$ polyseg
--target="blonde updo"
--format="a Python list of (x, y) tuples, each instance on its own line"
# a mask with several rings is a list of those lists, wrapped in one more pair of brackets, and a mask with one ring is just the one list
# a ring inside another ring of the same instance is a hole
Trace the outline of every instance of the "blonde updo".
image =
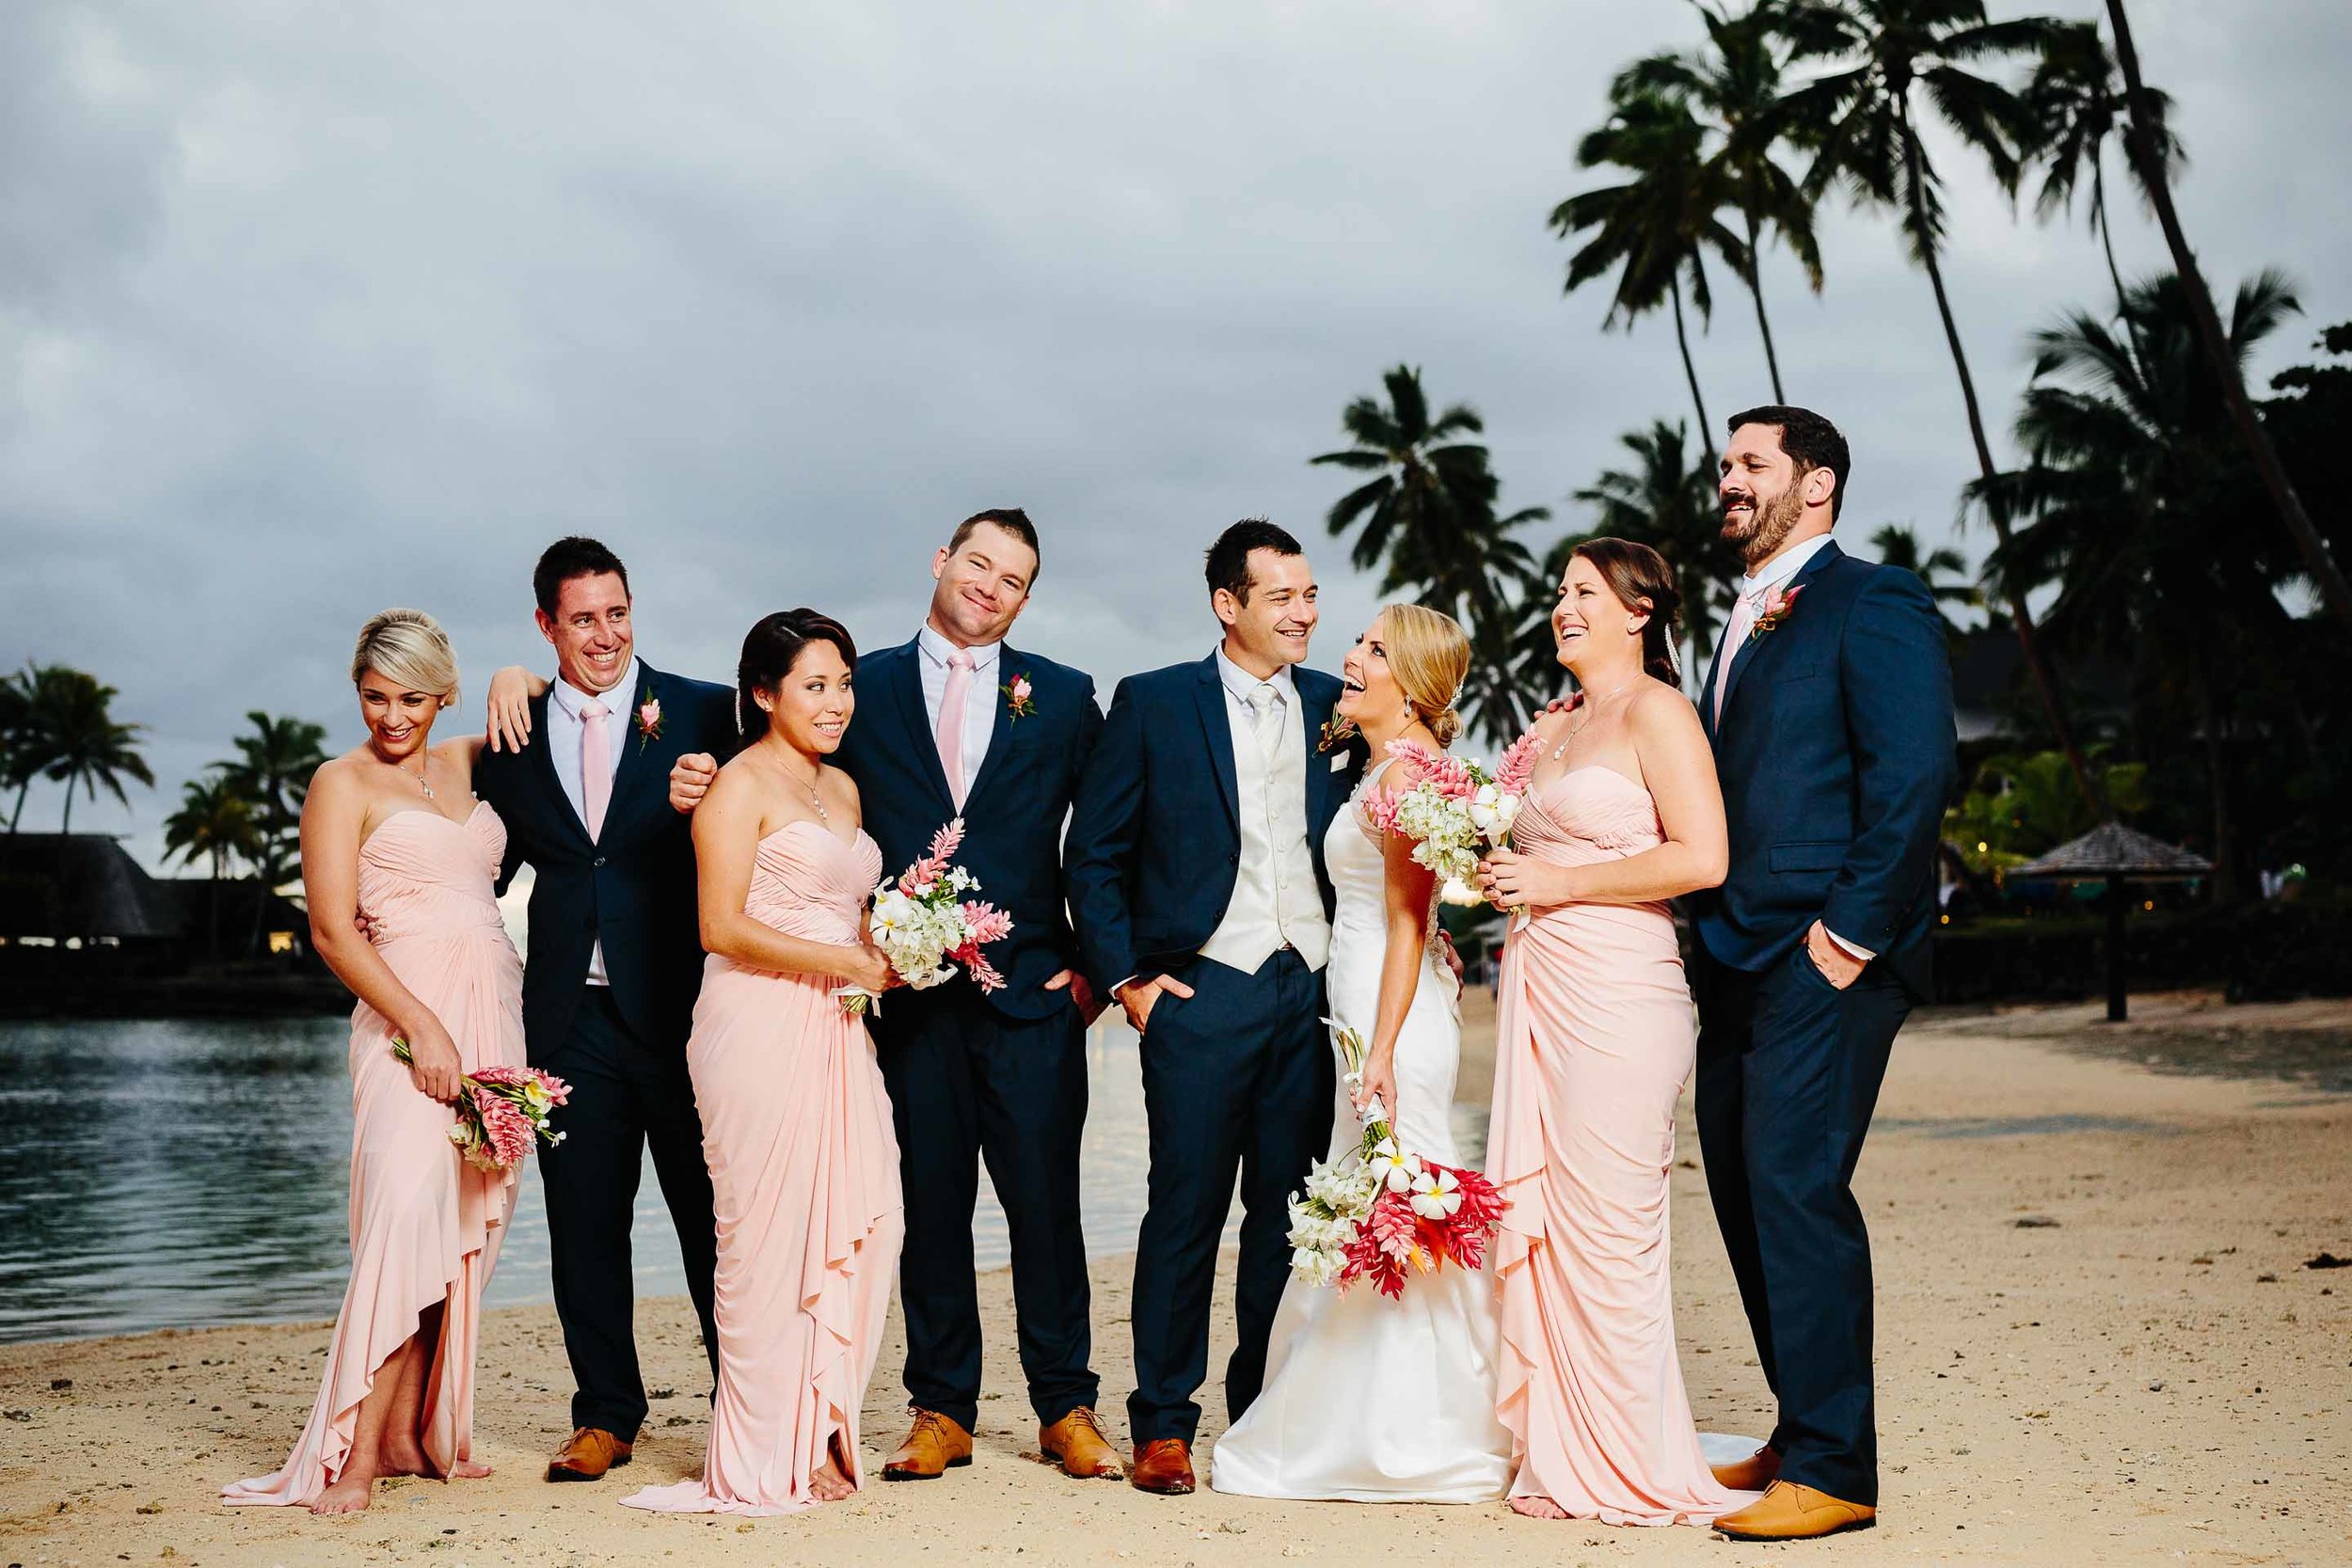
[(381, 612), (368, 620), (358, 638), (352, 663), (352, 678), (356, 686), (370, 671), (409, 690), (438, 694), (442, 709), (453, 705), (458, 698), (459, 668), (447, 636), (437, 622), (422, 610), (394, 608)]
[(1384, 643), (1389, 668), (1415, 716), (1428, 725), (1441, 746), (1449, 746), (1461, 731), (1461, 720), (1455, 706), (1470, 666), (1470, 642), (1463, 627), (1449, 615), (1419, 604), (1396, 603), (1385, 606), (1378, 611), (1385, 624)]

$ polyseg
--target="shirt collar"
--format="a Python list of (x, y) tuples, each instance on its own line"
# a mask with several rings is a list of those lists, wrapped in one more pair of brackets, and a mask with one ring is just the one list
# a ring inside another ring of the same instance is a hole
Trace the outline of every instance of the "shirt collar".
[[(946, 668), (958, 648), (927, 623), (918, 629), (917, 642), (920, 652), (934, 664)], [(976, 673), (990, 671), (994, 667), (1002, 647), (1001, 641), (975, 645), (963, 651), (972, 658)]]
[(1248, 694), (1262, 684), (1271, 684), (1288, 707), (1295, 708), (1296, 693), (1290, 668), (1286, 665), (1279, 668), (1268, 681), (1263, 683), (1231, 660), (1220, 644), (1214, 653), (1220, 679), (1226, 689), (1237, 700), (1247, 703)]
[(1823, 548), (1832, 543), (1832, 535), (1822, 534), (1788, 548), (1767, 564), (1758, 575), (1741, 577), (1738, 587), (1740, 596), (1746, 596), (1788, 583)]
[(640, 678), (640, 665), (633, 654), (622, 679), (600, 697), (580, 690), (559, 674), (550, 685), (549, 696), (570, 719), (580, 720), (583, 707), (591, 702), (602, 702), (612, 710), (618, 711), (628, 706)]

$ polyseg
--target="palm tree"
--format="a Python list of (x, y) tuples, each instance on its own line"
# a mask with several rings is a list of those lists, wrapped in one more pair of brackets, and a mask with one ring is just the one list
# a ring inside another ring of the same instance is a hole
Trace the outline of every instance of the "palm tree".
[[(1957, 550), (1944, 546), (1927, 551), (1913, 527), (1887, 524), (1870, 537), (1883, 563), (1911, 571), (1920, 578), (1937, 604), (1980, 605), (1980, 591), (1965, 579), (1966, 561)], [(1939, 575), (1949, 573), (1964, 578), (1956, 582), (1938, 580)]]
[(1711, 315), (1711, 293), (1702, 251), (1712, 248), (1743, 278), (1751, 272), (1747, 246), (1716, 215), (1737, 202), (1727, 170), (1706, 157), (1706, 129), (1681, 98), (1643, 88), (1621, 79), (1613, 89), (1611, 118), (1579, 144), (1579, 166), (1612, 166), (1629, 170), (1631, 180), (1570, 197), (1552, 211), (1549, 224), (1564, 239), (1594, 230), (1594, 235), (1570, 259), (1564, 290), (1570, 293), (1614, 268), (1617, 277), (1603, 328), (1626, 325), (1663, 303), (1671, 303), (1677, 341), (1701, 430), (1710, 429), (1689, 346), (1682, 293), (1687, 277), (1693, 307), (1704, 321)]
[(210, 862), (208, 943), (212, 956), (218, 958), (218, 911), (220, 887), (233, 860), (258, 863), (264, 854), (264, 842), (254, 818), (251, 801), (223, 776), (220, 765), (215, 765), (210, 777), (188, 780), (183, 785), (183, 805), (164, 820), (167, 860), (175, 856), (188, 865), (202, 858)]
[[(2048, 631), (2068, 649), (2126, 651), (2146, 701), (2201, 730), (2213, 814), (2217, 897), (2233, 896), (2241, 872), (2231, 779), (2239, 720), (2271, 661), (2262, 656), (2293, 629), (2276, 590), (2300, 564), (2273, 531), (2258, 527), (2260, 502), (2233, 437), (2221, 387), (2203, 363), (2185, 286), (2169, 275), (2128, 288), (2119, 328), (2082, 311), (2034, 336), (2035, 370), (2016, 428), (2029, 463), (1976, 489), (2026, 523), (1992, 563), (2002, 578), (2026, 587), (2056, 585)], [(2239, 287), (2228, 333), (2233, 357), (2241, 360), (2298, 308), (2283, 277), (2264, 272)]]
[[(1783, 101), (1791, 124), (1816, 152), (1805, 184), (1817, 195), (1834, 182), (1845, 184), (1855, 202), (1896, 211), (1912, 256), (1929, 276), (1959, 384), (1987, 496), (1997, 470), (1940, 263), (1947, 225), (1940, 180), (1920, 133), (1923, 112), (1985, 162), (2004, 190), (2013, 194), (2022, 169), (2018, 147), (2031, 142), (2030, 119), (2021, 95), (1969, 68), (2007, 58), (2039, 56), (2059, 25), (2040, 16), (1988, 22), (1982, 0), (1790, 0), (1776, 15), (1798, 57), (1822, 62), (1830, 69)], [(2046, 716), (2087, 801), (2097, 811), (2100, 794), (2068, 718), (2058, 685), (2020, 586), (2003, 581), (2003, 597)], [(2003, 546), (2010, 537), (2010, 520), (1989, 498), (1985, 510)]]
[(1540, 506), (1498, 515), (1499, 480), (1491, 471), (1486, 446), (1461, 438), (1484, 432), (1481, 418), (1467, 404), (1451, 405), (1432, 420), (1419, 368), (1400, 365), (1383, 374), (1387, 402), (1360, 396), (1347, 405), (1341, 423), (1355, 445), (1310, 460), (1375, 476), (1336, 501), (1327, 521), (1334, 538), (1356, 532), (1350, 562), (1359, 570), (1382, 569), (1381, 594), (1411, 588), (1426, 602), (1464, 622), (1473, 640), (1473, 691), (1486, 693), (1473, 715), (1490, 729), (1512, 722), (1514, 699), (1506, 697), (1508, 669), (1478, 671), (1477, 666), (1499, 647), (1497, 629), (1505, 625), (1511, 594), (1534, 568), (1533, 557), (1513, 531), (1549, 514)]
[[(1692, 671), (1703, 673), (1713, 652), (1718, 615), (1727, 617), (1734, 596), (1734, 584), (1744, 569), (1738, 548), (1723, 539), (1715, 477), (1707, 449), (1691, 450), (1686, 426), (1660, 420), (1645, 430), (1623, 434), (1619, 444), (1634, 458), (1630, 467), (1605, 469), (1591, 485), (1574, 492), (1572, 499), (1597, 509), (1597, 523), (1588, 532), (1563, 541), (1556, 550), (1556, 567), (1564, 571), (1567, 556), (1585, 539), (1609, 535), (1646, 544), (1659, 550), (1672, 567), (1684, 600), (1684, 631), (1690, 641)], [(1543, 654), (1550, 657), (1549, 627), (1545, 627)]]
[(249, 801), (262, 849), (252, 861), (266, 889), (284, 883), (298, 863), (298, 822), (310, 778), (326, 759), (323, 747), (326, 732), (323, 726), (294, 718), (275, 717), (259, 709), (246, 714), (251, 732), (232, 737), (239, 758), (216, 765), (225, 783)]
[(1635, 63), (1619, 77), (1618, 97), (1653, 93), (1686, 103), (1714, 141), (1705, 183), (1727, 188), (1745, 226), (1743, 277), (1754, 300), (1775, 403), (1787, 403), (1760, 280), (1760, 250), (1765, 229), (1775, 230), (1800, 261), (1815, 294), (1822, 290), (1823, 275), (1813, 226), (1815, 201), (1801, 181), (1781, 166), (1774, 154), (1783, 138), (1783, 65), (1770, 4), (1759, 4), (1738, 17), (1708, 0), (1692, 0), (1709, 35), (1706, 50), (1655, 55)]
[(124, 777), (152, 786), (152, 774), (136, 749), (136, 736), (144, 726), (114, 721), (109, 706), (119, 691), (84, 672), (58, 666), (36, 667), (30, 705), (34, 740), (44, 759), (42, 775), (66, 786), (61, 832), (69, 832), (73, 793), (77, 784), (93, 801), (101, 785), (127, 806)]
[[(2120, 309), (2125, 291), (2114, 253), (2104, 176), (2107, 139), (2120, 135), (2127, 119), (2125, 93), (2095, 23), (2061, 24), (2048, 40), (2024, 94), (2034, 137), (2026, 151), (2043, 169), (2036, 202), (2037, 214), (2045, 218), (2061, 210), (2072, 212), (2074, 196), (2088, 179), (2088, 218), (2102, 245)], [(2173, 102), (2167, 94), (2150, 91), (2161, 156), (2169, 176), (2185, 164), (2185, 150), (2166, 123)]]
[(44, 763), (38, 759), (32, 699), (35, 673), (30, 670), (0, 676), (0, 788), (16, 790), (16, 797), (8, 830), (15, 833), (29, 786)]
[(2198, 338), (2212, 373), (2217, 377), (2237, 438), (2303, 558), (2307, 572), (2346, 631), (2352, 633), (2352, 587), (2318, 533), (2253, 408), (2244, 382), (2242, 364), (2225, 335), (2212, 297), (2187, 243), (2171, 197), (2164, 161), (2161, 118), (2156, 97), (2143, 82), (2122, 0), (2106, 0), (2130, 109), (2130, 125), (2124, 143), (2139, 181), (2154, 208), (2185, 293)]

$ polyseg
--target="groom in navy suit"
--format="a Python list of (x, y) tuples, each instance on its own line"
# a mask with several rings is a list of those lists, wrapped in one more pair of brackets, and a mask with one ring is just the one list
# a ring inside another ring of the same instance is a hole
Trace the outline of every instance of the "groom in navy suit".
[(1206, 1375), (1210, 1305), (1218, 1242), (1238, 1178), (1245, 1210), (1235, 1298), (1239, 1342), (1227, 1368), (1228, 1412), (1238, 1418), (1261, 1390), (1271, 1323), (1287, 1274), (1287, 1200), (1328, 1142), (1334, 1090), (1331, 1053), (1321, 1020), (1332, 897), (1321, 850), (1326, 831), (1355, 784), (1356, 758), (1324, 743), (1341, 683), (1301, 666), (1317, 616), (1314, 578), (1296, 539), (1269, 522), (1251, 518), (1228, 529), (1207, 554), (1207, 581), (1224, 637), (1210, 657), (1120, 681), (1076, 801), (1066, 848), (1070, 899), (1088, 974), (1122, 1006), (1139, 1036), (1151, 1150), (1147, 1210), (1137, 1244), (1131, 1316), (1137, 1386), (1128, 1403), (1136, 1488), (1176, 1495), (1195, 1488), (1189, 1451), (1201, 1410), (1194, 1396)]
[(684, 1052), (702, 975), (694, 856), (687, 823), (668, 807), (666, 784), (673, 764), (683, 752), (733, 752), (733, 689), (660, 673), (636, 657), (628, 574), (620, 560), (597, 541), (572, 536), (548, 546), (534, 570), (538, 626), (556, 651), (557, 679), (530, 705), (529, 740), (520, 749), (486, 750), (476, 766), (475, 789), (502, 817), (509, 838), (500, 890), (524, 862), (534, 867), (522, 1004), (530, 1062), (569, 1082), (571, 1097), (557, 1119), (565, 1140), (537, 1155), (547, 1201), (552, 1290), (575, 1381), (571, 1436), (546, 1471), (548, 1481), (593, 1481), (628, 1459), (648, 1407), (635, 1343), (630, 1236), (644, 1157), (649, 1147), (715, 1375), (713, 1199)]
[(1846, 557), (1830, 538), (1851, 469), (1847, 442), (1828, 420), (1804, 408), (1765, 406), (1734, 416), (1720, 484), (1724, 537), (1740, 546), (1748, 570), (1699, 704), (1722, 780), (1731, 854), (1724, 882), (1692, 899), (1698, 950), (1692, 979), (1700, 1015), (1696, 1109), (1711, 1198), (1779, 1418), (1768, 1446), (1715, 1473), (1725, 1485), (1766, 1492), (1758, 1501), (1714, 1522), (1736, 1539), (1799, 1539), (1872, 1525), (1878, 1497), (1872, 1360), (1872, 1281), (1867, 1227), (1850, 1186), (1898, 1029), (1929, 990), (1935, 847), (1956, 774), (1954, 721), (1944, 623), (1916, 574)]

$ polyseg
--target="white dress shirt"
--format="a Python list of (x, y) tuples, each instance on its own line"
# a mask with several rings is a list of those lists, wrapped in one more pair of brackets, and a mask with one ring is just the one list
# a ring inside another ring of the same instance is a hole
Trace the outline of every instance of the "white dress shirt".
[[(1287, 666), (1263, 682), (1233, 664), (1219, 648), (1216, 657), (1232, 736), (1240, 850), (1233, 889), (1222, 920), (1200, 950), (1203, 957), (1250, 974), (1284, 944), (1295, 948), (1311, 970), (1321, 970), (1327, 958), (1331, 936), (1311, 853), (1306, 805), (1308, 750), (1297, 692)], [(1276, 701), (1269, 725), (1275, 736), (1271, 752), (1262, 746), (1248, 700), (1263, 686), (1271, 688)]]
[[(631, 737), (634, 697), (640, 678), (640, 666), (633, 656), (618, 684), (601, 695), (584, 692), (559, 675), (550, 686), (546, 719), (548, 743), (556, 775), (573, 810), (585, 827), (587, 815), (582, 768), (583, 707), (591, 702), (601, 702), (609, 711), (602, 721), (606, 727), (610, 761), (615, 776)], [(609, 986), (600, 940), (593, 947), (585, 983), (595, 986)]]
[[(1736, 591), (1742, 597), (1755, 596), (1759, 602), (1764, 595), (1788, 584), (1819, 552), (1832, 543), (1832, 535), (1824, 533), (1784, 549), (1756, 572), (1741, 576)], [(1851, 957), (1867, 963), (1875, 957), (1875, 953), (1824, 927), (1825, 934)], [(1731, 664), (1739, 649), (1725, 649), (1719, 664), (1718, 684), (1728, 680)]]
[[(999, 689), (1001, 641), (963, 648), (974, 662), (964, 705), (961, 755), (964, 779), (951, 782), (965, 799), (979, 773), (994, 732), (996, 703), (1006, 700)], [(927, 623), (918, 631), (921, 682), (927, 718), (934, 746), (951, 658), (959, 649)]]

